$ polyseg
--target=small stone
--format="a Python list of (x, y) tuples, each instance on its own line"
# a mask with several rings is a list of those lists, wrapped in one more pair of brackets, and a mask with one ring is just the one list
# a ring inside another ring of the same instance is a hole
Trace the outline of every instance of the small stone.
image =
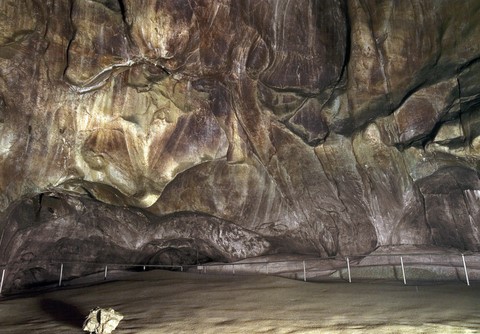
[(101, 334), (110, 334), (115, 330), (119, 323), (124, 317), (123, 315), (117, 312), (111, 308), (105, 309), (98, 307), (92, 310), (91, 310), (85, 321), (83, 326), (83, 330), (90, 333)]

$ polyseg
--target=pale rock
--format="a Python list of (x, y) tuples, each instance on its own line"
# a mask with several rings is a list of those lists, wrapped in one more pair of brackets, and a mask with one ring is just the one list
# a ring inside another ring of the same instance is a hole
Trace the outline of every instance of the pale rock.
[(110, 308), (105, 309), (96, 307), (98, 308), (92, 309), (87, 317), (83, 326), (83, 330), (88, 332), (91, 334), (93, 333), (98, 334), (111, 334), (117, 327), (119, 323), (124, 317), (123, 315)]

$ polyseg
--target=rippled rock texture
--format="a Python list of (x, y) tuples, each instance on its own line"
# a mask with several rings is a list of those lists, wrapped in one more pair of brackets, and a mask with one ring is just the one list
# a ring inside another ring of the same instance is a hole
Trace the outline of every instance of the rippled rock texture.
[(149, 0), (73, 0), (69, 1), (1, 0), (0, 5), (0, 163), (1, 257), (2, 263), (34, 263), (37, 258), (168, 263), (216, 260), (229, 261), (277, 252), (314, 253), (323, 256), (369, 253), (381, 245), (433, 245), (475, 251), (480, 249), (480, 181), (478, 176), (480, 148), (480, 5), (478, 1), (259, 0)]

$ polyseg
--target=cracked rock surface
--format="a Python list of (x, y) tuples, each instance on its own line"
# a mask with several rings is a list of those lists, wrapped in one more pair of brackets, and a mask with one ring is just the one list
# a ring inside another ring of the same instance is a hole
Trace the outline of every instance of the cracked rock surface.
[(480, 249), (480, 181), (478, 176), (480, 149), (480, 43), (480, 5), (478, 1), (439, 1), (299, 0), (228, 1), (184, 0), (155, 1), (115, 0), (2, 0), (0, 10), (0, 262), (21, 269), (8, 271), (7, 283), (18, 286), (51, 278), (45, 260), (124, 261), (134, 263), (188, 263), (235, 260), (274, 253), (296, 253), (326, 256), (370, 253), (379, 246), (429, 245), (473, 251)]

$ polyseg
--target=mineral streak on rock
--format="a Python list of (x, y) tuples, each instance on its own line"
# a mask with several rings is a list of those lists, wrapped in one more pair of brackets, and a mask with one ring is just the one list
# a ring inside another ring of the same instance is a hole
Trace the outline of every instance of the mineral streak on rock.
[(227, 261), (280, 252), (326, 255), (367, 254), (382, 245), (432, 245), (479, 251), (479, 228), (480, 86), (477, 79), (480, 74), (480, 5), (478, 1), (405, 1), (331, 0), (193, 1), (73, 0), (69, 1), (5, 0), (0, 2), (0, 240), (1, 263), (12, 263), (26, 270), (22, 277), (9, 277), (10, 284), (35, 281), (35, 259), (75, 258), (76, 251), (87, 252), (89, 259), (115, 259), (119, 261), (188, 262), (215, 260)]

